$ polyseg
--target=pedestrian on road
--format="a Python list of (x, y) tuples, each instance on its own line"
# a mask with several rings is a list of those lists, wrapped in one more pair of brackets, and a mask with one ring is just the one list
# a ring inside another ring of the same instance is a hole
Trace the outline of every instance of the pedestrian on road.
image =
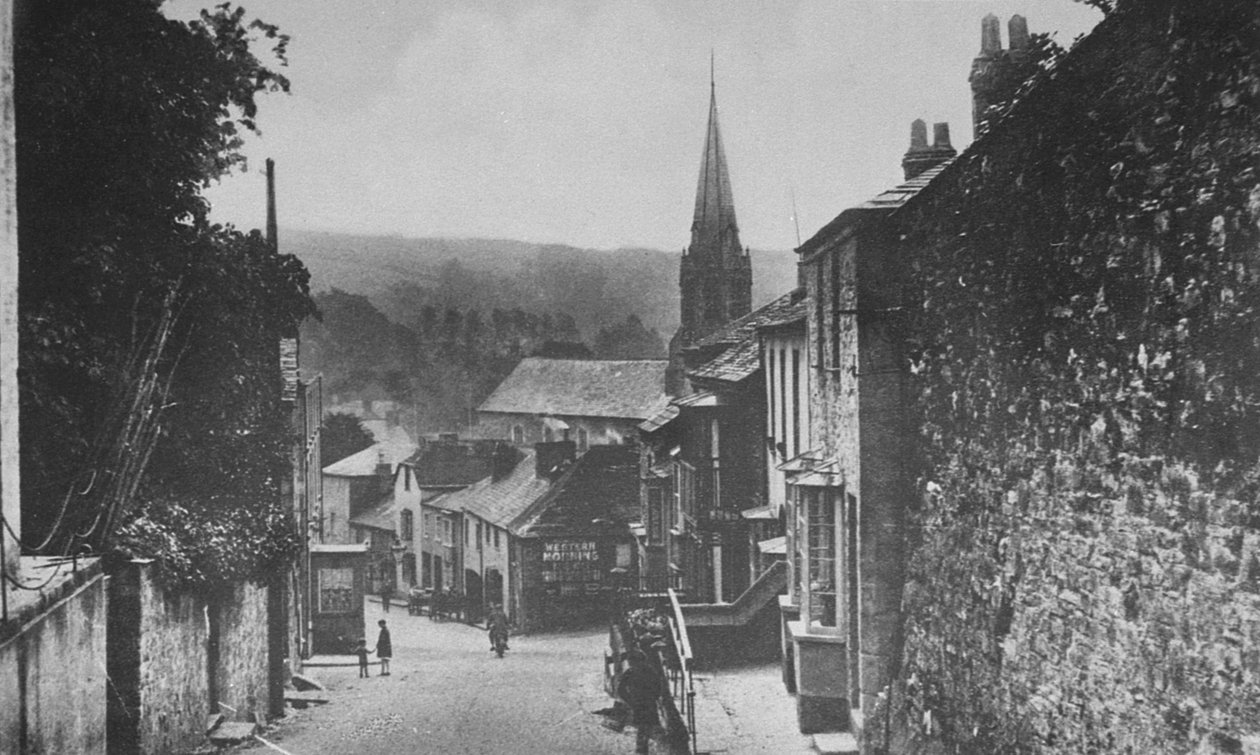
[(508, 649), (507, 644), (509, 633), (509, 622), (507, 616), (498, 604), (493, 604), (489, 613), (487, 620), (487, 627), (489, 638), (491, 652), (495, 651), (495, 641), (500, 635), (503, 639), (505, 649)]
[(382, 606), (384, 612), (389, 612), (390, 608), (390, 602), (393, 592), (392, 588), (388, 583), (384, 583), (381, 589), (380, 595)]
[(356, 647), (355, 652), (358, 657), (359, 665), (359, 678), (365, 678), (369, 676), (368, 667), (368, 656), (370, 651), (366, 648), (366, 638), (360, 638)]
[(376, 646), (375, 651), (381, 663), (381, 670), (380, 675), (390, 675), (390, 661), (392, 657), (392, 645), (390, 633), (386, 625), (386, 621), (383, 619), (378, 621), (378, 625), (380, 629)]
[(635, 650), (627, 654), (628, 668), (622, 672), (617, 684), (617, 696), (631, 708), (631, 723), (636, 727), (636, 753), (645, 754), (649, 752), (649, 741), (652, 732), (657, 723), (657, 701), (661, 693), (661, 681), (655, 672), (648, 666), (646, 656), (640, 651)]

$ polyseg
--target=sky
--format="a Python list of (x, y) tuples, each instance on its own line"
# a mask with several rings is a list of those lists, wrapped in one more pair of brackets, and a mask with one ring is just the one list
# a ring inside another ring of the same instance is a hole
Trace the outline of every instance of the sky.
[[(499, 2), (410, 0), (241, 0), (248, 15), (276, 24), (292, 37), (286, 69), (293, 92), (262, 97), (259, 114), (260, 136), (246, 140), (249, 169), (208, 189), (214, 219), (250, 229), (264, 226), (264, 158), (276, 160), (279, 225), (288, 228), (420, 237), (486, 237), (609, 249), (632, 247), (678, 250), (687, 245), (708, 109), (711, 58), (720, 120), (742, 242), (755, 249), (792, 249), (846, 208), (899, 183), (912, 119), (949, 123), (953, 145), (961, 151), (972, 140), (968, 72), (980, 45), (980, 21), (990, 11), (1005, 23), (1016, 12), (1027, 17), (1032, 33), (1052, 33), (1065, 47), (1101, 20), (1099, 12), (1071, 0), (739, 0), (568, 0)], [(169, 0), (167, 14), (187, 19), (208, 0)]]

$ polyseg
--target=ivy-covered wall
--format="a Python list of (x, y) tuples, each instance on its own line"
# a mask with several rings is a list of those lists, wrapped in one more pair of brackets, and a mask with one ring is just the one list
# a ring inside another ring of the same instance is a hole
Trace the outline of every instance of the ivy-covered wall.
[(969, 150), (894, 217), (915, 276), (908, 338), (920, 441), (921, 498), (915, 501), (903, 614), (905, 639), (891, 701), (867, 721), (867, 745), (901, 753), (938, 751), (976, 753), (1237, 752), (1260, 727), (1260, 568), (1258, 559), (1260, 410), (1260, 8), (1249, 0), (1130, 0), (1062, 58)]

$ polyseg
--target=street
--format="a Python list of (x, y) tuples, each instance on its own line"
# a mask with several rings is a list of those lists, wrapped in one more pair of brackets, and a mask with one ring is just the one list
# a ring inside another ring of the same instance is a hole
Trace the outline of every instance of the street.
[(313, 753), (481, 753), (633, 753), (633, 729), (618, 733), (601, 725), (602, 717), (592, 713), (611, 704), (602, 689), (601, 666), (607, 633), (597, 630), (515, 637), (505, 658), (499, 659), (490, 651), (486, 631), (457, 622), (435, 622), (396, 606), (388, 613), (382, 613), (378, 602), (368, 601), (366, 618), (368, 647), (375, 645), (377, 620), (385, 617), (391, 630), (394, 652), (390, 676), (382, 677), (374, 663), (369, 679), (360, 679), (355, 666), (309, 668), (307, 672), (326, 686), (331, 703), (293, 711), (264, 737), (294, 755)]

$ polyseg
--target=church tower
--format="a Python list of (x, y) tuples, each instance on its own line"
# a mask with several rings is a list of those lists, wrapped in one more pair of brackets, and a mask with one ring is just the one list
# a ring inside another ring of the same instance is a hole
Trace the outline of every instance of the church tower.
[(751, 264), (748, 252), (740, 243), (729, 174), (719, 129), (714, 80), (711, 75), (710, 104), (704, 149), (700, 168), (691, 233), (691, 243), (684, 251), (680, 267), (681, 325), (670, 344), (671, 369), (675, 374), (668, 378), (670, 393), (677, 395), (681, 388), (681, 351), (727, 323), (751, 311)]

